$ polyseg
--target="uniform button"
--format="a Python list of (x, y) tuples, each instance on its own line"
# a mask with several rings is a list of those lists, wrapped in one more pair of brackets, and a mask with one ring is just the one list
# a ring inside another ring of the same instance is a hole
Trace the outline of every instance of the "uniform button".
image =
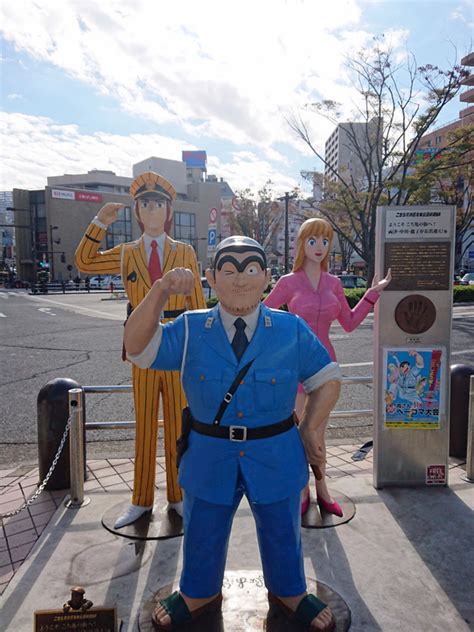
[(244, 380), (243, 379), (240, 381), (240, 385), (243, 385), (244, 384)]
[(271, 383), (274, 384), (276, 383), (276, 379), (274, 377), (271, 379)]
[(238, 411), (237, 415), (240, 419), (241, 418), (244, 416), (244, 413), (241, 411)]
[(240, 451), (239, 454), (240, 457), (242, 457), (246, 454), (245, 453), (244, 451)]
[(200, 380), (203, 381), (204, 381), (205, 377), (205, 376), (201, 374), (200, 376)]

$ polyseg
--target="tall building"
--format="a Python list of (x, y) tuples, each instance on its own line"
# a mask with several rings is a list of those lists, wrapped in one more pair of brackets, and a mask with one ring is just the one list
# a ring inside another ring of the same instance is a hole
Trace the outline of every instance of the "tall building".
[[(113, 171), (92, 170), (84, 174), (68, 174), (48, 177), (46, 189), (35, 191), (13, 189), (13, 205), (15, 209), (15, 223), (23, 225), (24, 229), (18, 229), (17, 275), (24, 280), (34, 281), (39, 266), (46, 266), (55, 280), (65, 280), (78, 274), (74, 264), (74, 252), (87, 226), (104, 203), (118, 202), (124, 205), (117, 221), (108, 229), (102, 248), (109, 248), (119, 243), (136, 239), (141, 235), (133, 211), (133, 201), (128, 192), (133, 177), (117, 176)], [(150, 157), (134, 165), (132, 169), (133, 176), (148, 170), (159, 172), (171, 182), (177, 191), (177, 198), (173, 206), (174, 211), (172, 237), (193, 244), (202, 270), (208, 265), (207, 249), (209, 216), (211, 208), (220, 209), (221, 196), (234, 196), (229, 185), (221, 179), (207, 174), (205, 152), (183, 152), (189, 162)]]
[(337, 181), (336, 173), (345, 179), (352, 179), (358, 189), (362, 190), (365, 186), (367, 165), (375, 164), (377, 153), (380, 149), (380, 119), (375, 117), (367, 123), (363, 122), (350, 122), (338, 124), (325, 143), (325, 177), (333, 181)]
[[(460, 110), (458, 118), (444, 125), (438, 127), (422, 137), (416, 155), (417, 161), (428, 160), (449, 144), (451, 134), (456, 130), (462, 127), (474, 125), (474, 72), (471, 72), (462, 82), (466, 87), (460, 94), (461, 103), (472, 104)], [(458, 252), (456, 257), (461, 267), (468, 270), (474, 270), (474, 226), (466, 232), (462, 243), (457, 243)], [(474, 68), (474, 51), (461, 60), (462, 65)], [(470, 204), (472, 214), (472, 190), (467, 189), (464, 196), (464, 205)], [(471, 161), (468, 167), (471, 171), (474, 166), (474, 155), (471, 155)], [(464, 182), (459, 181), (459, 187), (466, 189)], [(460, 261), (462, 252), (465, 256)]]
[(13, 202), (12, 191), (0, 191), (0, 269), (9, 269), (15, 265), (15, 241), (13, 215), (12, 211), (6, 210), (12, 207)]

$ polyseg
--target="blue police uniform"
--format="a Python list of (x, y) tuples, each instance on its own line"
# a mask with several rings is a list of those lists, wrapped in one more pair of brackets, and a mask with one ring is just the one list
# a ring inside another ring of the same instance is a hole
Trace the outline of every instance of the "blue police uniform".
[[(184, 490), (184, 560), (180, 589), (190, 597), (205, 597), (220, 592), (232, 520), (243, 494), (247, 496), (255, 518), (265, 580), (268, 589), (281, 596), (298, 595), (306, 590), (301, 547), (299, 494), (308, 482), (308, 466), (298, 430), (295, 426), (286, 432), (262, 439), (234, 441), (191, 432), (188, 449), (182, 459), (179, 471), (179, 482)], [(304, 321), (295, 315), (267, 308), (262, 303), (255, 332), (240, 360), (235, 356), (222, 324), (218, 307), (190, 312), (162, 326), (160, 346), (151, 368), (162, 370), (182, 370), (182, 382), (191, 412), (198, 421), (212, 425), (219, 406), (241, 367), (254, 360), (223, 415), (221, 426), (241, 426), (252, 428), (274, 424), (292, 415), (298, 383), (303, 383), (309, 391), (331, 379), (339, 379), (339, 368)]]

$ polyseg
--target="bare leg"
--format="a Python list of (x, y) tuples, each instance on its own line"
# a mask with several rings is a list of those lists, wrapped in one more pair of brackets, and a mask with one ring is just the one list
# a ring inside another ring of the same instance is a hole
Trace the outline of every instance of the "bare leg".
[[(295, 404), (295, 410), (298, 420), (301, 419), (303, 413), (306, 400), (306, 394), (303, 392), (298, 392), (296, 397)], [(309, 506), (310, 489), (308, 484), (301, 493), (301, 511), (305, 512)]]
[[(319, 497), (332, 504), (333, 501), (328, 490), (326, 476), (326, 465), (325, 461), (319, 468), (322, 476), (321, 480), (316, 480), (316, 490)], [(302, 417), (306, 401), (306, 394), (298, 391), (295, 403), (295, 409), (298, 420)], [(318, 438), (318, 443), (322, 448), (324, 455), (324, 459), (326, 459), (326, 454), (325, 433), (328, 421), (327, 418), (322, 425), (321, 425), (316, 434)]]
[(315, 481), (316, 485), (317, 496), (330, 503), (333, 503), (334, 501), (331, 497), (327, 486), (326, 469), (326, 452), (325, 433), (328, 421), (328, 417), (319, 428), (316, 433), (318, 440), (318, 444), (322, 449), (324, 458), (324, 462), (320, 465), (319, 469), (322, 475), (321, 479)]

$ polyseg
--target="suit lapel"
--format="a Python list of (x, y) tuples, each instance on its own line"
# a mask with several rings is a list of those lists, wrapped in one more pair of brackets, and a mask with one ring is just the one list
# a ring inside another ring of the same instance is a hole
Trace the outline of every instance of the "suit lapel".
[(164, 250), (163, 257), (164, 261), (162, 264), (162, 273), (163, 275), (167, 272), (175, 267), (178, 250), (176, 242), (166, 235), (164, 243)]
[(148, 269), (143, 237), (136, 242), (136, 243), (131, 252), (131, 257), (138, 275), (142, 280), (148, 290), (151, 289), (151, 281)]

